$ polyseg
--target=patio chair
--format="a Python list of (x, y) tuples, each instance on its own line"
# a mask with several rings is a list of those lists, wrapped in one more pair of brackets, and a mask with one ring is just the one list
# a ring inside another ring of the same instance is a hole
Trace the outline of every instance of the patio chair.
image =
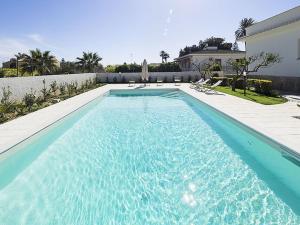
[(213, 83), (213, 85), (204, 87), (204, 89), (202, 91), (206, 94), (215, 94), (218, 92), (214, 89), (219, 86), (220, 86), (220, 85), (222, 82), (222, 80), (217, 81), (214, 85)]
[(163, 84), (163, 78), (159, 77), (157, 77), (157, 81), (155, 82), (157, 82), (157, 86), (162, 86)]
[(194, 88), (199, 84), (203, 83), (204, 81), (204, 80), (202, 77), (201, 79), (195, 82), (192, 82), (191, 80), (190, 84), (190, 88), (194, 89), (192, 88)]
[(211, 79), (207, 79), (203, 81), (203, 82), (195, 84), (195, 86), (191, 88), (195, 88), (194, 89), (199, 91), (204, 88), (205, 84), (206, 86), (210, 80)]
[(175, 86), (180, 86), (181, 78), (179, 77), (174, 77)]
[(135, 85), (135, 81), (133, 80), (129, 80), (129, 84), (128, 87), (134, 87)]

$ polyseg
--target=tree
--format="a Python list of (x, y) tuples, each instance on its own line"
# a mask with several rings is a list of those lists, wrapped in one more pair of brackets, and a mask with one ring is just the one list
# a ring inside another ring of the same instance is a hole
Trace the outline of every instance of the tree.
[(58, 73), (67, 74), (73, 74), (77, 72), (77, 65), (74, 63), (76, 62), (66, 61), (63, 57), (60, 63), (60, 67), (58, 71), (57, 71)]
[(167, 59), (170, 58), (169, 54), (167, 53), (165, 53), (164, 57), (165, 63), (167, 63)]
[[(260, 52), (262, 53), (253, 56), (247, 57), (242, 58), (238, 60), (230, 59), (227, 63), (236, 71), (236, 75), (234, 75), (232, 82), (232, 91), (235, 91), (236, 81), (245, 74), (247, 76), (249, 73), (258, 72), (259, 69), (274, 65), (276, 63), (280, 63), (281, 59), (278, 54)], [(244, 81), (244, 94), (246, 94), (246, 84)], [(249, 67), (251, 64), (251, 70)], [(246, 81), (246, 77), (244, 77), (245, 79)]]
[(17, 73), (17, 77), (19, 74), (19, 61), (24, 58), (24, 54), (19, 52), (20, 53), (18, 53), (15, 55), (16, 59), (16, 65)]
[(36, 68), (31, 55), (24, 54), (22, 62), (23, 62), (20, 67), (21, 67), (21, 70), (22, 74), (27, 73), (31, 74), (33, 77), (33, 73)]
[(212, 36), (212, 37), (206, 39), (206, 40), (203, 42), (209, 46), (214, 46), (219, 47), (223, 42), (224, 44), (225, 39), (223, 38), (216, 37)]
[(87, 52), (83, 52), (83, 56), (80, 58), (81, 57), (77, 57), (77, 61), (78, 60), (76, 63), (80, 68), (83, 72), (95, 72), (95, 71), (99, 65), (99, 63), (102, 59), (97, 53)]
[(196, 71), (197, 70), (200, 74), (201, 78), (206, 79), (207, 76), (211, 76), (212, 72), (215, 71), (221, 71), (221, 69), (222, 69), (220, 64), (215, 62), (216, 61), (212, 58), (206, 63), (200, 64), (202, 63), (195, 64), (197, 63), (192, 63), (192, 65)]
[(233, 51), (239, 51), (239, 47), (236, 41), (235, 41), (232, 48)]
[(169, 54), (166, 52), (162, 50), (160, 53), (160, 57), (162, 58), (162, 63), (167, 62), (167, 59), (170, 58)]
[[(246, 28), (254, 24), (255, 22), (255, 20), (251, 18), (245, 18), (240, 21), (239, 28), (235, 31), (235, 35), (236, 39), (239, 39), (246, 36)], [(246, 48), (246, 41), (245, 43), (245, 50)]]
[(212, 37), (205, 39), (204, 41), (200, 40), (198, 46), (197, 45), (187, 46), (183, 49), (180, 49), (179, 56), (180, 57), (194, 52), (201, 51), (206, 47), (217, 47), (218, 50), (226, 50), (230, 51), (232, 48), (232, 43), (228, 42), (227, 41), (226, 43), (224, 38), (216, 37), (212, 36)]
[(29, 55), (25, 54), (23, 54), (22, 59), (23, 62), (21, 67), (23, 72), (26, 72), (31, 73), (32, 76), (34, 72), (36, 72), (40, 75), (47, 74), (49, 74), (54, 71), (57, 67), (57, 62), (56, 58), (52, 55), (51, 56), (50, 51), (46, 51), (42, 52), (41, 50), (37, 49), (35, 50), (31, 50), (29, 51)]
[(246, 28), (254, 24), (255, 22), (255, 20), (251, 18), (245, 18), (241, 20), (240, 23), (239, 27), (235, 32), (236, 39), (242, 38), (242, 37), (246, 36)]

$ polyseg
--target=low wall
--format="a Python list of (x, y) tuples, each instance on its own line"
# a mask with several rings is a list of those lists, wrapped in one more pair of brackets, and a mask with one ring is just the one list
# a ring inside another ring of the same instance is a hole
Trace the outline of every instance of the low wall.
[(58, 85), (62, 83), (68, 83), (77, 82), (78, 84), (79, 85), (89, 79), (93, 79), (97, 77), (95, 73), (84, 73), (80, 74), (56, 75), (40, 76), (22, 77), (0, 78), (0, 98), (2, 98), (2, 89), (3, 87), (7, 87), (9, 86), (12, 93), (12, 94), (11, 98), (17, 100), (21, 100), (25, 94), (30, 92), (32, 88), (36, 95), (41, 95), (41, 90), (43, 87), (43, 80), (45, 79), (46, 84), (45, 82), (47, 88), (50, 88), (50, 84), (54, 81), (56, 81)]
[[(26, 93), (30, 93), (31, 89), (35, 92), (36, 95), (42, 95), (41, 90), (43, 87), (43, 80), (45, 79), (47, 89), (50, 88), (50, 84), (54, 81), (56, 81), (58, 85), (62, 83), (67, 83), (78, 82), (78, 86), (79, 85), (87, 80), (96, 78), (98, 82), (107, 83), (119, 83), (128, 82), (129, 80), (133, 80), (136, 82), (141, 82), (141, 73), (85, 73), (81, 74), (54, 75), (42, 76), (20, 77), (0, 78), (0, 100), (2, 97), (2, 88), (9, 86), (12, 93), (11, 98), (17, 100), (21, 100)], [(149, 72), (149, 82), (156, 82), (157, 78), (162, 78), (166, 82), (174, 82), (174, 77), (180, 77), (182, 80), (182, 82), (189, 82), (190, 80), (194, 81), (200, 78), (199, 72), (195, 71), (189, 71), (185, 72)]]
[[(161, 78), (166, 82), (174, 82), (174, 77), (179, 77), (181, 78), (183, 82), (189, 82), (189, 80), (193, 80), (201, 78), (200, 77), (199, 72), (195, 71), (188, 71), (184, 72), (149, 72), (149, 81), (152, 82), (156, 82), (157, 78)], [(141, 82), (141, 73), (97, 73), (97, 79), (99, 82), (108, 83), (119, 83), (128, 82), (129, 80), (133, 80), (136, 82)]]

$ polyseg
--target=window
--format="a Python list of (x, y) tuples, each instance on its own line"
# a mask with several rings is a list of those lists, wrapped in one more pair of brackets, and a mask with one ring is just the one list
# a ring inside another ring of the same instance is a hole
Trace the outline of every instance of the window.
[(221, 59), (220, 59), (215, 59), (215, 63), (219, 64), (220, 66), (222, 61)]

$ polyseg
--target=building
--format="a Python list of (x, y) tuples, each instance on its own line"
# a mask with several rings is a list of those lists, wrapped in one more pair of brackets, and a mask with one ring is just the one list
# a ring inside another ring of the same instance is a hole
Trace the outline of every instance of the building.
[(222, 66), (222, 70), (226, 73), (231, 73), (233, 72), (227, 63), (229, 59), (232, 59), (237, 60), (246, 56), (244, 51), (218, 50), (217, 47), (206, 47), (206, 48), (200, 51), (196, 52), (176, 58), (175, 60), (179, 65), (182, 71), (191, 71), (198, 70), (197, 67), (202, 67), (207, 63), (212, 60), (221, 65)]
[(11, 60), (2, 63), (2, 68), (16, 68), (16, 59), (14, 58), (9, 59)]
[(245, 42), (246, 42), (246, 55), (247, 57), (255, 55), (261, 52), (265, 52), (278, 53), (281, 58), (281, 62), (277, 64), (261, 69), (256, 73), (252, 74), (256, 76), (261, 75), (265, 78), (273, 80), (273, 85), (275, 88), (285, 90), (300, 91), (300, 6), (299, 6), (292, 9), (257, 23), (251, 26), (246, 29), (246, 37), (239, 40)]

